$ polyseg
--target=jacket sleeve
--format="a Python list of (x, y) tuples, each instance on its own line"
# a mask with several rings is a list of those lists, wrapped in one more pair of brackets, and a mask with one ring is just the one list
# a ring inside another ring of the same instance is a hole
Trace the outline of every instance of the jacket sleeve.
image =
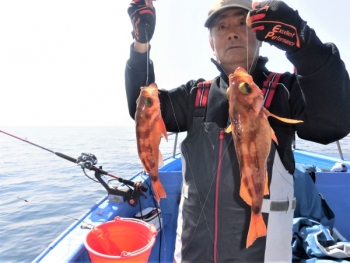
[[(196, 85), (197, 81), (191, 80), (185, 84), (171, 90), (159, 89), (159, 97), (161, 106), (162, 116), (168, 132), (181, 132), (187, 130), (187, 123), (189, 107), (188, 101), (191, 88)], [(130, 57), (126, 64), (125, 75), (125, 83), (126, 93), (129, 111), (130, 116), (134, 119), (136, 110), (136, 101), (140, 93), (140, 88), (146, 85), (148, 74), (148, 83), (150, 84), (155, 82), (155, 78), (153, 62), (149, 59), (148, 71), (147, 75), (147, 53), (140, 53), (135, 51), (132, 44), (130, 51)]]
[(334, 44), (330, 43), (323, 44), (312, 29), (309, 43), (302, 49), (294, 53), (286, 53), (287, 57), (297, 70), (296, 78), (292, 86), (291, 95), (291, 101), (292, 113), (294, 118), (304, 120), (304, 123), (296, 126), (297, 133), (300, 138), (326, 144), (340, 139), (350, 133), (350, 85), (349, 76), (338, 50)]

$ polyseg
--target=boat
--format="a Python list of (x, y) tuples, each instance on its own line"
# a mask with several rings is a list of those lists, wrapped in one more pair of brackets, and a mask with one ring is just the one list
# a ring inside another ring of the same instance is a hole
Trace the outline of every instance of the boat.
[[(96, 177), (109, 192), (96, 203), (77, 220), (73, 223), (62, 233), (41, 253), (32, 262), (91, 262), (88, 251), (84, 243), (88, 234), (93, 227), (97, 227), (104, 223), (113, 221), (116, 217), (127, 218), (133, 218), (141, 211), (145, 209), (156, 209), (154, 199), (146, 188), (150, 188), (151, 183), (148, 175), (141, 171), (116, 186), (108, 185), (104, 179), (102, 174), (95, 170)], [(347, 192), (350, 184), (350, 160), (344, 160), (342, 155), (338, 158), (295, 148), (294, 155), (297, 163), (303, 165), (310, 165), (317, 168), (315, 172), (317, 178), (315, 183), (316, 187), (334, 213), (336, 218), (334, 229), (334, 236), (340, 241), (350, 240), (350, 203)], [(159, 170), (159, 177), (167, 193), (167, 198), (161, 199), (160, 208), (155, 211), (159, 212), (152, 222), (158, 225), (159, 231), (147, 262), (173, 262), (173, 254), (175, 246), (175, 240), (177, 221), (179, 198), (181, 193), (182, 175), (181, 154), (176, 152), (178, 134), (174, 134), (175, 138), (173, 154), (164, 160), (164, 164)], [(332, 172), (332, 167), (340, 162), (346, 167), (348, 172)], [(129, 185), (140, 181), (143, 187), (138, 194)]]

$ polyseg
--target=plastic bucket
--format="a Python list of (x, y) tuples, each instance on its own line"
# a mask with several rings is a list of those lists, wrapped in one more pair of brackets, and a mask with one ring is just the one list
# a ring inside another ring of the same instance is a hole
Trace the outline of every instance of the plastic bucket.
[(158, 232), (154, 225), (147, 224), (143, 221), (137, 219), (117, 217), (114, 221), (104, 223), (99, 226), (94, 228), (88, 233), (84, 242), (85, 246), (88, 251), (90, 258), (93, 263), (104, 262), (104, 263), (115, 262), (147, 262), (152, 248), (155, 242), (156, 238)]

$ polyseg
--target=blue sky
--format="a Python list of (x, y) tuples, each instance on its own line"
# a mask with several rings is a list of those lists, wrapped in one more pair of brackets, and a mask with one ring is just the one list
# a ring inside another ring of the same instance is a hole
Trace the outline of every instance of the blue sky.
[[(129, 54), (129, 47), (132, 42), (130, 22), (126, 10), (130, 0), (99, 1), (85, 0), (18, 0), (14, 1), (0, 0), (0, 127), (8, 125), (103, 126), (134, 125), (128, 113), (124, 88), (124, 67)], [(212, 54), (208, 41), (208, 32), (203, 25), (209, 7), (213, 4), (214, 0), (159, 0), (154, 2), (157, 12), (157, 23), (155, 35), (152, 41), (151, 58), (155, 62), (156, 82), (160, 88), (171, 89), (189, 80), (201, 77), (209, 79), (217, 75), (216, 69), (210, 61)], [(342, 58), (349, 71), (350, 63), (350, 1), (300, 0), (289, 0), (285, 2), (298, 11), (300, 15), (316, 32), (323, 42), (334, 42), (340, 50)], [(282, 72), (292, 70), (292, 65), (287, 61), (283, 52), (264, 43), (260, 53), (270, 59), (267, 65), (270, 70)]]

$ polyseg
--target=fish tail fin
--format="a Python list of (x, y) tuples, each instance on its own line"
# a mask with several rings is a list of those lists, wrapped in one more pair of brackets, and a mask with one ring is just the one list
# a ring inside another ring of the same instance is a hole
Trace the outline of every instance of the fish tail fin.
[(166, 198), (166, 193), (164, 189), (162, 184), (161, 184), (160, 180), (156, 180), (158, 181), (152, 181), (153, 188), (155, 193), (155, 197), (158, 203), (160, 202), (160, 198)]
[(266, 170), (265, 184), (264, 191), (264, 195), (268, 195), (269, 194), (268, 183), (268, 173)]
[(266, 236), (267, 233), (266, 226), (265, 224), (261, 213), (256, 214), (252, 212), (251, 215), (251, 217), (249, 229), (246, 242), (246, 248), (247, 248), (253, 244), (255, 240), (259, 237)]

